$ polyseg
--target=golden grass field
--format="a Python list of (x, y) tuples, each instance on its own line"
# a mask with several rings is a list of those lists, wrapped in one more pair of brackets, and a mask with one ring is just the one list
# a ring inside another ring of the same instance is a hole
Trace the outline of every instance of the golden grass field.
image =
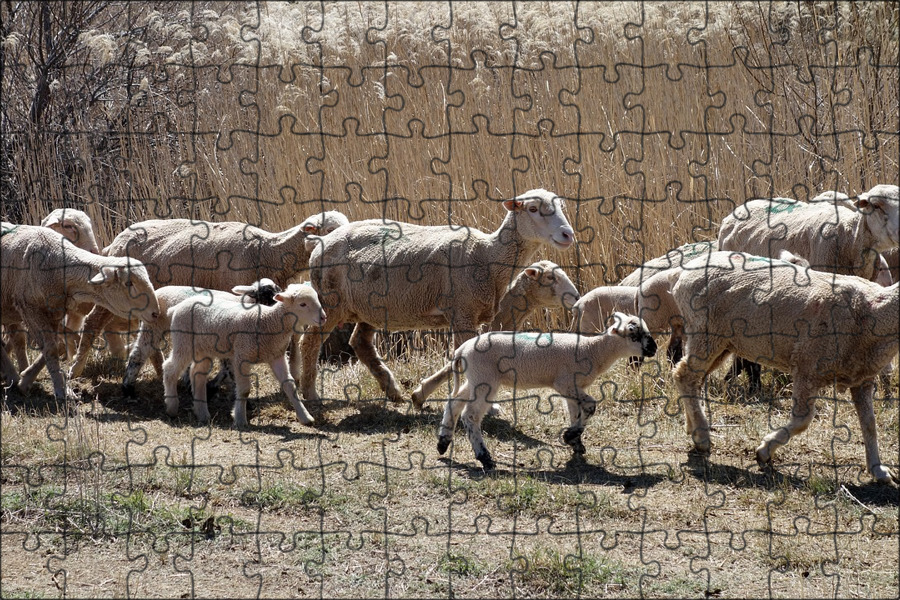
[[(721, 218), (749, 197), (810, 197), (829, 188), (853, 195), (900, 178), (900, 11), (895, 4), (810, 2), (236, 3), (231, 2), (120, 3), (94, 2), (1, 4), (2, 219), (33, 224), (58, 205), (82, 208), (94, 219), (101, 247), (127, 226), (147, 218), (174, 217), (244, 221), (278, 232), (321, 210), (341, 210), (352, 220), (379, 216), (427, 224), (464, 224), (493, 231), (503, 218), (498, 201), (540, 186), (564, 196), (579, 243), (575, 250), (542, 255), (564, 267), (581, 291), (616, 282), (640, 263), (687, 242), (714, 239)], [(461, 430), (444, 458), (434, 448), (447, 387), (422, 410), (388, 402), (362, 366), (322, 367), (323, 404), (308, 406), (318, 424), (303, 428), (284, 405), (270, 372), (258, 367), (248, 431), (232, 430), (227, 386), (211, 404), (212, 424), (196, 426), (186, 389), (179, 418), (164, 417), (161, 382), (145, 367), (134, 402), (119, 393), (122, 366), (98, 351), (74, 386), (84, 401), (70, 410), (54, 402), (50, 382), (43, 377), (28, 396), (6, 391), (0, 419), (0, 597), (120, 597), (897, 597), (900, 538), (898, 490), (873, 484), (865, 469), (859, 427), (848, 395), (824, 389), (812, 427), (779, 451), (774, 469), (760, 470), (752, 454), (761, 437), (788, 419), (790, 382), (768, 370), (757, 397), (723, 386), (719, 372), (707, 382), (714, 448), (708, 461), (692, 455), (669, 368), (661, 356), (636, 371), (620, 363), (591, 389), (601, 406), (585, 433), (586, 457), (576, 462), (561, 440), (565, 405), (548, 392), (503, 393), (503, 415), (485, 420), (485, 438), (499, 465), (494, 474), (481, 471)], [(877, 394), (876, 416), (883, 459), (898, 469), (898, 370)], [(444, 354), (432, 349), (388, 361), (408, 390), (444, 363)], [(531, 324), (540, 329), (569, 327), (569, 317), (556, 310)]]

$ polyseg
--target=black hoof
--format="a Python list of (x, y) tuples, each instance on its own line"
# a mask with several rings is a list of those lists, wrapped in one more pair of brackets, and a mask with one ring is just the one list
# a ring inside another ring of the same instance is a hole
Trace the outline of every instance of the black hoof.
[(440, 437), (437, 444), (437, 450), (440, 455), (444, 454), (448, 448), (451, 442), (451, 438), (447, 437)]
[(129, 398), (136, 398), (136, 389), (135, 385), (131, 384), (122, 384), (122, 393), (124, 397)]
[(483, 469), (487, 471), (496, 469), (496, 465), (489, 453), (483, 453), (485, 454), (476, 457), (478, 461), (482, 463)]

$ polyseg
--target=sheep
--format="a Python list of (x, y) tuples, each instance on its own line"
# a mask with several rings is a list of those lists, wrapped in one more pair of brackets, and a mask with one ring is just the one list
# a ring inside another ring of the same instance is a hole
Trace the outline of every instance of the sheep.
[[(176, 306), (183, 301), (192, 298), (202, 301), (213, 299), (218, 300), (245, 301), (248, 305), (256, 302), (271, 307), (275, 302), (274, 296), (283, 290), (270, 279), (264, 278), (250, 286), (237, 286), (229, 292), (182, 286), (165, 286), (156, 290), (156, 294), (160, 309), (160, 317), (151, 325), (142, 323), (135, 343), (129, 355), (122, 384), (123, 396), (135, 397), (135, 381), (148, 355), (158, 376), (162, 376), (163, 354), (159, 347), (170, 328), (171, 316)], [(216, 388), (219, 382), (211, 382), (206, 394)], [(217, 377), (229, 374), (230, 368), (223, 368)]]
[[(70, 208), (60, 208), (52, 211), (41, 222), (41, 226), (50, 228), (68, 239), (76, 246), (92, 253), (99, 254), (100, 250), (96, 240), (93, 225), (89, 216), (83, 211)], [(79, 330), (85, 316), (90, 309), (90, 304), (83, 303), (77, 307), (69, 308), (66, 315), (64, 332), (65, 330), (67, 355), (74, 355), (77, 338), (75, 332)], [(24, 370), (28, 365), (28, 360), (26, 352), (27, 344), (27, 333), (23, 330), (9, 331), (10, 337), (10, 346), (16, 358), (20, 370)]]
[(508, 288), (501, 300), (496, 314), (490, 325), (490, 331), (511, 330), (519, 330), (527, 319), (538, 309), (560, 306), (570, 311), (580, 296), (577, 289), (563, 270), (552, 261), (542, 260), (531, 265), (522, 271)]
[[(356, 322), (350, 342), (359, 360), (370, 370), (389, 400), (400, 401), (402, 397), (395, 378), (376, 351), (373, 340), (376, 328), (391, 330), (451, 327), (454, 347), (474, 336), (479, 324), (492, 321), (518, 264), (528, 264), (543, 245), (568, 250), (575, 242), (574, 232), (563, 213), (564, 199), (546, 190), (536, 189), (501, 203), (508, 212), (500, 227), (491, 234), (469, 227), (447, 226), (426, 226), (378, 219), (350, 223), (317, 240), (310, 258), (311, 282), (329, 309), (329, 319), (323, 328), (311, 327), (304, 336), (301, 345), (302, 372), (301, 389), (307, 401), (319, 400), (315, 387), (317, 362), (323, 331), (330, 331), (343, 322)], [(437, 380), (425, 380), (414, 393), (414, 403), (420, 406), (444, 378)]]
[[(453, 389), (451, 397), (447, 402), (438, 434), (437, 452), (444, 454), (451, 442), (456, 424), (461, 414), (475, 456), (486, 470), (494, 469), (495, 464), (484, 442), (481, 429), (482, 418), (502, 385), (511, 386), (518, 390), (546, 387), (554, 389), (566, 399), (571, 424), (563, 434), (563, 440), (577, 456), (586, 452), (581, 437), (587, 422), (595, 412), (597, 402), (586, 390), (600, 375), (608, 370), (616, 360), (631, 356), (654, 356), (657, 347), (645, 324), (637, 317), (617, 312), (614, 316), (615, 322), (603, 335), (585, 336), (575, 333), (538, 333), (504, 332), (485, 333), (466, 341), (457, 348), (450, 362), (434, 375), (453, 372)], [(467, 381), (460, 387), (459, 376), (463, 372)]]
[(571, 309), (573, 318), (573, 331), (584, 334), (596, 334), (605, 330), (607, 319), (617, 312), (623, 312), (627, 314), (637, 314), (637, 299), (639, 288), (635, 286), (601, 286), (593, 289), (583, 295)]
[(80, 302), (93, 302), (122, 317), (134, 314), (142, 320), (152, 323), (158, 318), (159, 308), (146, 268), (138, 261), (125, 258), (100, 256), (78, 248), (63, 236), (47, 227), (3, 224), (0, 240), (2, 247), (2, 324), (19, 326), (23, 322), (42, 350), (42, 355), (36, 362), (22, 371), (17, 388), (26, 393), (46, 363), (53, 384), (55, 397), (60, 400), (74, 399), (74, 394), (69, 390), (59, 365), (57, 336), (61, 328), (66, 308)]
[(885, 288), (859, 277), (812, 270), (784, 261), (742, 253), (723, 251), (690, 263), (670, 273), (674, 297), (684, 320), (685, 342), (684, 356), (674, 370), (675, 384), (684, 407), (686, 430), (698, 452), (706, 454), (710, 452), (709, 423), (700, 404), (700, 391), (704, 378), (730, 353), (792, 374), (793, 406), (790, 422), (765, 436), (755, 452), (760, 465), (770, 464), (775, 451), (809, 426), (816, 412), (815, 398), (821, 388), (833, 385), (840, 391), (849, 387), (862, 431), (868, 469), (877, 481), (891, 483), (897, 478), (879, 459), (872, 400), (875, 377), (899, 350), (900, 284)]
[(636, 287), (657, 273), (681, 266), (683, 263), (718, 250), (718, 241), (702, 241), (689, 243), (669, 251), (664, 255), (646, 262), (620, 281), (618, 285)]
[(200, 422), (208, 422), (210, 417), (206, 399), (206, 376), (214, 358), (230, 359), (235, 366), (234, 374), (236, 391), (233, 415), (235, 428), (249, 427), (245, 408), (252, 384), (247, 369), (248, 365), (264, 362), (269, 364), (285, 395), (294, 408), (298, 419), (305, 426), (315, 421), (298, 397), (295, 381), (290, 375), (285, 352), (292, 334), (301, 332), (302, 326), (323, 324), (327, 317), (312, 286), (301, 284), (290, 284), (284, 291), (275, 295), (276, 304), (270, 307), (259, 304), (250, 305), (212, 297), (207, 301), (189, 299), (178, 304), (172, 312), (170, 323), (171, 352), (163, 364), (163, 376), (166, 411), (171, 417), (178, 413), (177, 378), (190, 364), (193, 387), (193, 411)]
[(741, 251), (760, 256), (775, 257), (780, 250), (785, 249), (808, 260), (813, 269), (859, 276), (873, 281), (880, 263), (878, 253), (898, 246), (900, 235), (900, 188), (895, 185), (877, 185), (868, 192), (859, 195), (856, 205), (859, 209), (855, 211), (840, 202), (805, 203), (785, 198), (749, 200), (723, 219), (719, 230), (718, 243), (720, 250)]
[[(137, 223), (120, 233), (102, 252), (110, 256), (127, 256), (145, 263), (154, 286), (181, 285), (212, 289), (228, 290), (247, 281), (267, 277), (283, 288), (308, 269), (309, 253), (304, 243), (307, 235), (328, 233), (350, 221), (338, 211), (328, 211), (309, 217), (297, 226), (279, 233), (272, 233), (241, 222), (216, 223), (183, 219), (151, 220)], [(108, 311), (98, 307), (88, 316), (79, 348), (69, 372), (71, 378), (81, 374), (94, 339), (98, 332), (109, 326), (112, 318)], [(127, 330), (127, 324), (115, 323), (112, 329)]]

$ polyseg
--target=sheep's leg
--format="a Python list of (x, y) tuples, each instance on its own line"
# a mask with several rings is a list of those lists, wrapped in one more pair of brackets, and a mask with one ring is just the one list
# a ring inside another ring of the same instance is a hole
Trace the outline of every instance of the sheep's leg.
[(859, 421), (865, 447), (867, 467), (878, 482), (895, 486), (900, 480), (889, 468), (881, 464), (877, 438), (876, 425), (873, 407), (874, 382), (868, 381), (859, 386), (850, 389), (852, 399)]
[(13, 387), (17, 386), (19, 379), (19, 375), (18, 371), (10, 359), (5, 347), (0, 343), (0, 369), (4, 378), (5, 378), (8, 386)]
[(79, 343), (77, 352), (69, 371), (69, 378), (79, 377), (83, 371), (94, 340), (97, 336), (108, 324), (112, 319), (114, 315), (107, 309), (99, 305), (96, 305), (87, 316), (83, 332)]
[(437, 447), (439, 454), (444, 455), (452, 440), (454, 431), (462, 411), (468, 402), (471, 401), (468, 380), (462, 384), (462, 385), (454, 397), (449, 399), (446, 404), (438, 435), (438, 443)]
[(677, 391), (684, 410), (686, 433), (691, 436), (696, 451), (706, 454), (710, 452), (709, 424), (700, 402), (700, 390), (704, 379), (714, 361), (699, 359), (694, 351), (694, 340), (699, 338), (690, 338), (687, 343), (684, 356), (674, 369), (674, 377)]
[[(498, 386), (484, 383), (473, 388), (473, 400), (465, 405), (461, 415), (461, 420), (467, 432), (469, 440), (476, 458), (483, 466), (484, 470), (493, 470), (496, 465), (484, 442), (481, 425), (484, 416), (489, 409), (493, 398), (496, 394)], [(484, 393), (483, 399), (479, 398), (479, 392)]]
[[(438, 387), (449, 379), (451, 375), (451, 370), (447, 369), (443, 369), (423, 380), (420, 384), (414, 391), (412, 396), (413, 402), (417, 407), (421, 407), (427, 399)], [(457, 349), (459, 346), (475, 336), (475, 326), (467, 323), (452, 323), (452, 330), (453, 350)], [(490, 415), (499, 414), (500, 410), (500, 406), (495, 404), (491, 408)]]
[(176, 353), (174, 349), (162, 365), (165, 403), (166, 409), (166, 413), (171, 416), (177, 416), (179, 408), (178, 387), (178, 381), (182, 373), (191, 361), (190, 354), (190, 348), (186, 348), (186, 356), (183, 358)]
[(289, 373), (289, 368), (287, 358), (284, 354), (280, 354), (270, 365), (274, 375), (279, 382), (283, 393), (295, 410), (297, 417), (301, 424), (305, 425), (309, 425), (313, 423), (314, 419), (307, 410), (297, 394), (297, 387), (294, 380)]
[(192, 385), (193, 395), (193, 412), (200, 423), (208, 423), (210, 420), (210, 414), (208, 409), (207, 392), (207, 383), (208, 375), (213, 365), (212, 359), (208, 358), (204, 358), (192, 364), (190, 374)]
[(582, 435), (587, 423), (596, 411), (597, 403), (596, 399), (586, 393), (576, 390), (572, 390), (567, 392), (563, 392), (566, 398), (570, 417), (570, 426), (563, 432), (563, 439), (566, 444), (572, 447), (573, 453), (577, 455), (584, 455), (586, 450), (582, 441)]
[(15, 323), (16, 324), (6, 325), (6, 329), (9, 336), (9, 348), (11, 348), (15, 356), (19, 371), (24, 371), (29, 365), (27, 353), (28, 337), (27, 333), (21, 324)]
[(41, 356), (20, 374), (19, 390), (25, 392), (31, 387), (42, 368), (46, 366), (53, 385), (55, 398), (62, 401), (75, 399), (75, 395), (68, 387), (59, 363), (59, 351), (57, 330), (61, 323), (54, 324), (52, 319), (37, 318), (33, 317), (26, 322), (28, 328), (40, 346), (42, 351)]
[(402, 401), (402, 395), (393, 375), (377, 352), (374, 342), (375, 329), (369, 323), (357, 322), (349, 341), (359, 360), (367, 367), (378, 382), (381, 388), (385, 393), (388, 400), (396, 402)]
[(135, 383), (138, 375), (149, 353), (153, 350), (152, 346), (154, 337), (153, 332), (150, 328), (142, 324), (136, 341), (128, 357), (125, 373), (122, 384), (122, 391), (124, 396), (129, 397), (135, 397)]
[(290, 356), (290, 376), (296, 381), (301, 381), (301, 367), (303, 366), (302, 339), (300, 334), (293, 333), (291, 337), (289, 344), (288, 352)]
[(804, 379), (799, 377), (794, 374), (792, 415), (788, 424), (771, 432), (764, 437), (760, 445), (756, 450), (756, 458), (759, 465), (771, 464), (772, 457), (776, 450), (787, 443), (790, 438), (806, 430), (814, 417), (816, 413), (814, 394), (817, 390)]
[[(291, 356), (290, 371), (295, 380), (300, 382), (300, 389), (305, 400), (309, 402), (321, 401), (315, 388), (318, 358), (322, 343), (323, 331), (330, 331), (329, 327), (333, 323), (326, 322), (325, 327), (309, 326), (303, 335), (300, 344), (300, 352)], [(302, 373), (298, 375), (295, 361), (299, 360), (302, 364)]]
[(65, 349), (67, 358), (71, 358), (75, 356), (77, 351), (80, 333), (83, 327), (86, 315), (74, 311), (66, 314), (65, 322), (63, 332)]

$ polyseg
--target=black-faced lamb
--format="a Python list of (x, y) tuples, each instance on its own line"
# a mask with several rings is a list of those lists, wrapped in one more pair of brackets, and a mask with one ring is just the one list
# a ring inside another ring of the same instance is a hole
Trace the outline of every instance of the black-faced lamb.
[[(563, 213), (563, 199), (542, 188), (502, 202), (507, 214), (499, 228), (491, 234), (470, 227), (448, 226), (427, 226), (384, 220), (370, 220), (351, 223), (318, 240), (310, 259), (311, 280), (330, 313), (324, 328), (311, 327), (302, 340), (302, 393), (309, 402), (319, 398), (316, 388), (317, 362), (323, 331), (329, 332), (342, 322), (356, 322), (350, 342), (359, 360), (370, 370), (389, 400), (400, 401), (402, 396), (394, 377), (376, 351), (373, 340), (377, 328), (392, 331), (450, 327), (455, 347), (476, 334), (480, 324), (492, 322), (501, 300), (521, 265), (527, 266), (542, 246), (568, 250), (575, 242), (574, 232)], [(419, 401), (420, 405), (446, 377), (421, 382)]]
[(248, 427), (246, 404), (251, 389), (250, 364), (266, 363), (270, 366), (286, 397), (294, 408), (298, 419), (305, 426), (314, 421), (298, 397), (295, 381), (290, 375), (285, 351), (292, 335), (301, 333), (304, 326), (324, 324), (326, 317), (315, 290), (307, 284), (290, 284), (284, 291), (275, 295), (276, 305), (249, 304), (210, 297), (207, 301), (186, 300), (177, 305), (171, 315), (170, 324), (171, 353), (163, 364), (164, 393), (167, 414), (175, 416), (178, 410), (177, 380), (186, 367), (191, 366), (194, 413), (200, 422), (207, 422), (210, 417), (206, 397), (206, 380), (214, 359), (229, 359), (233, 366), (236, 392), (233, 416), (235, 428)]
[(80, 302), (94, 303), (124, 318), (135, 317), (151, 323), (159, 317), (159, 307), (146, 269), (139, 261), (117, 257), (105, 257), (80, 249), (58, 233), (46, 227), (4, 224), (0, 244), (2, 248), (2, 324), (18, 326), (23, 323), (41, 348), (42, 356), (21, 373), (18, 387), (26, 392), (46, 363), (52, 381), (55, 395), (60, 400), (75, 397), (68, 388), (59, 366), (57, 338), (61, 330), (63, 317), (68, 308)]
[(862, 432), (868, 469), (878, 482), (896, 482), (896, 476), (880, 460), (872, 401), (875, 377), (897, 352), (900, 341), (900, 283), (887, 288), (861, 278), (817, 271), (775, 259), (734, 252), (718, 252), (709, 257), (694, 261), (671, 273), (674, 296), (684, 319), (685, 340), (684, 357), (675, 368), (675, 382), (684, 408), (687, 433), (692, 437), (696, 450), (707, 454), (710, 449), (710, 425), (700, 403), (703, 379), (730, 353), (791, 374), (793, 403), (790, 422), (765, 436), (755, 452), (758, 463), (769, 464), (775, 451), (809, 426), (816, 412), (815, 399), (821, 388), (834, 385), (839, 391), (849, 387)]
[[(443, 454), (450, 444), (457, 421), (461, 417), (477, 460), (487, 469), (493, 469), (495, 464), (484, 442), (481, 427), (482, 419), (502, 385), (517, 389), (552, 388), (566, 399), (571, 425), (563, 432), (563, 439), (578, 456), (586, 452), (581, 436), (588, 421), (595, 412), (597, 401), (585, 390), (618, 359), (633, 356), (654, 356), (656, 344), (645, 325), (639, 318), (615, 312), (615, 322), (604, 334), (588, 336), (572, 333), (541, 333), (499, 332), (482, 334), (465, 342), (456, 349), (452, 360), (438, 372), (452, 372), (454, 383), (451, 399), (447, 402), (438, 435), (438, 453)], [(461, 386), (459, 377), (463, 374), (467, 380)]]
[[(180, 285), (222, 290), (229, 290), (236, 286), (267, 277), (283, 288), (303, 276), (308, 268), (309, 254), (304, 242), (309, 235), (324, 235), (349, 222), (345, 215), (336, 211), (328, 211), (310, 217), (291, 229), (274, 233), (240, 222), (217, 223), (184, 219), (149, 220), (134, 224), (119, 234), (102, 252), (110, 256), (125, 256), (139, 260), (146, 265), (154, 286)], [(110, 324), (112, 316), (101, 307), (88, 314), (77, 354), (70, 369), (70, 377), (77, 377), (81, 373), (95, 337), (102, 329), (128, 330), (127, 323)]]

